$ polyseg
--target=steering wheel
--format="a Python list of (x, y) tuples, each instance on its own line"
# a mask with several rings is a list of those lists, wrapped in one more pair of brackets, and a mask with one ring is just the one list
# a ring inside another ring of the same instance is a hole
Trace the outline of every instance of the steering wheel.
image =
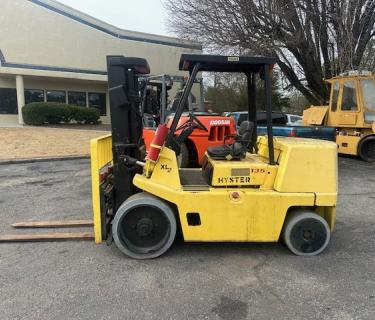
[(180, 146), (184, 143), (184, 142), (193, 132), (195, 128), (201, 129), (202, 130), (208, 132), (208, 130), (203, 124), (194, 114), (190, 113), (189, 114), (189, 119), (175, 130), (176, 131), (180, 131), (181, 129), (181, 132), (176, 138), (171, 140), (170, 143), (172, 148), (176, 153), (177, 157), (180, 154), (181, 150)]
[(197, 128), (198, 128), (204, 131), (208, 132), (208, 130), (204, 125), (193, 113), (189, 113), (189, 116), (191, 120), (191, 122), (195, 122), (197, 124)]
[(196, 128), (198, 128), (204, 131), (208, 132), (208, 130), (204, 125), (194, 114), (190, 113), (189, 114), (189, 119), (177, 128), (176, 131), (184, 130), (188, 128), (190, 128), (191, 131)]

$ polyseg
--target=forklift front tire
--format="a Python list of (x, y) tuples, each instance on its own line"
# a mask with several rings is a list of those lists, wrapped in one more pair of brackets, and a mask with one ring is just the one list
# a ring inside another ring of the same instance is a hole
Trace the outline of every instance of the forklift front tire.
[(172, 210), (168, 204), (158, 198), (146, 193), (138, 193), (128, 198), (121, 206), (118, 210), (112, 222), (112, 229), (114, 241), (116, 245), (123, 253), (132, 258), (137, 259), (150, 259), (158, 257), (164, 253), (170, 248), (174, 241), (177, 229), (175, 216)]
[(300, 256), (314, 256), (320, 254), (327, 246), (330, 240), (330, 229), (326, 220), (311, 210), (305, 209), (297, 209), (290, 213), (289, 213), (284, 223), (284, 227), (282, 233), (282, 239), (291, 252)]

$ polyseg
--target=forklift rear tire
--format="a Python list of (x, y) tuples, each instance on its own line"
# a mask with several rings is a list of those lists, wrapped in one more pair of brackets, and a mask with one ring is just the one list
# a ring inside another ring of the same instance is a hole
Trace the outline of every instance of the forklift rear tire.
[(285, 221), (282, 236), (283, 241), (292, 253), (301, 256), (314, 256), (320, 254), (327, 246), (330, 240), (330, 229), (326, 220), (311, 210), (305, 209), (298, 209), (288, 214), (288, 215)]
[(185, 143), (182, 143), (180, 146), (180, 153), (178, 157), (177, 158), (179, 168), (187, 168), (189, 165), (189, 151)]
[(358, 148), (358, 153), (361, 159), (368, 162), (375, 162), (375, 136), (371, 135), (364, 138), (360, 141)]
[(123, 253), (132, 258), (139, 259), (150, 259), (158, 257), (164, 253), (170, 248), (174, 241), (177, 229), (175, 216), (172, 210), (168, 204), (158, 198), (146, 193), (139, 193), (128, 198), (121, 206), (118, 210), (112, 222), (112, 229), (114, 241), (116, 245)]

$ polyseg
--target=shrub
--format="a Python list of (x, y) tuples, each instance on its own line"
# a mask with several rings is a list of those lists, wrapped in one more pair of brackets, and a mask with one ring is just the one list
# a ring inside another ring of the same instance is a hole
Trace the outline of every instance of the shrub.
[(94, 108), (89, 108), (77, 107), (73, 109), (73, 118), (76, 122), (81, 123), (90, 124), (94, 124), (98, 123), (98, 119), (100, 118), (100, 112), (98, 109)]
[(29, 125), (57, 124), (62, 123), (70, 123), (71, 121), (75, 121), (79, 123), (91, 124), (95, 124), (99, 123), (100, 113), (98, 109), (94, 108), (89, 108), (59, 103), (43, 102), (36, 102), (25, 105), (22, 109), (23, 118), (25, 123)]

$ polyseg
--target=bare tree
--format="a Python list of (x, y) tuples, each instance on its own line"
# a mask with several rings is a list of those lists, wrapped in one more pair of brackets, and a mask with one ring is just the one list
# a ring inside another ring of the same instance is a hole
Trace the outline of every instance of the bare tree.
[(329, 78), (345, 70), (359, 67), (367, 45), (375, 34), (375, 0), (164, 0), (169, 13), (169, 23), (170, 29), (181, 37), (200, 41), (208, 48), (230, 49), (239, 52), (248, 52), (252, 54), (272, 55), (277, 58), (279, 67), (292, 86), (302, 93), (310, 103), (317, 104), (325, 103), (328, 97), (329, 90), (322, 78)]
[[(205, 86), (206, 91), (205, 94), (205, 98), (209, 101), (213, 103), (215, 113), (218, 112), (240, 111), (247, 110), (248, 101), (247, 88), (247, 80), (245, 75), (229, 73), (211, 74), (207, 73), (206, 79), (213, 79), (213, 81), (206, 81)], [(290, 110), (289, 98), (282, 95), (279, 90), (279, 77), (277, 71), (273, 75), (273, 79), (271, 87), (271, 93), (274, 110)], [(264, 89), (259, 80), (257, 87), (256, 100), (257, 108), (260, 110), (265, 110), (266, 104), (265, 100)]]
[(367, 46), (365, 51), (360, 65), (360, 69), (362, 69), (371, 71), (375, 71), (375, 38), (371, 39)]

